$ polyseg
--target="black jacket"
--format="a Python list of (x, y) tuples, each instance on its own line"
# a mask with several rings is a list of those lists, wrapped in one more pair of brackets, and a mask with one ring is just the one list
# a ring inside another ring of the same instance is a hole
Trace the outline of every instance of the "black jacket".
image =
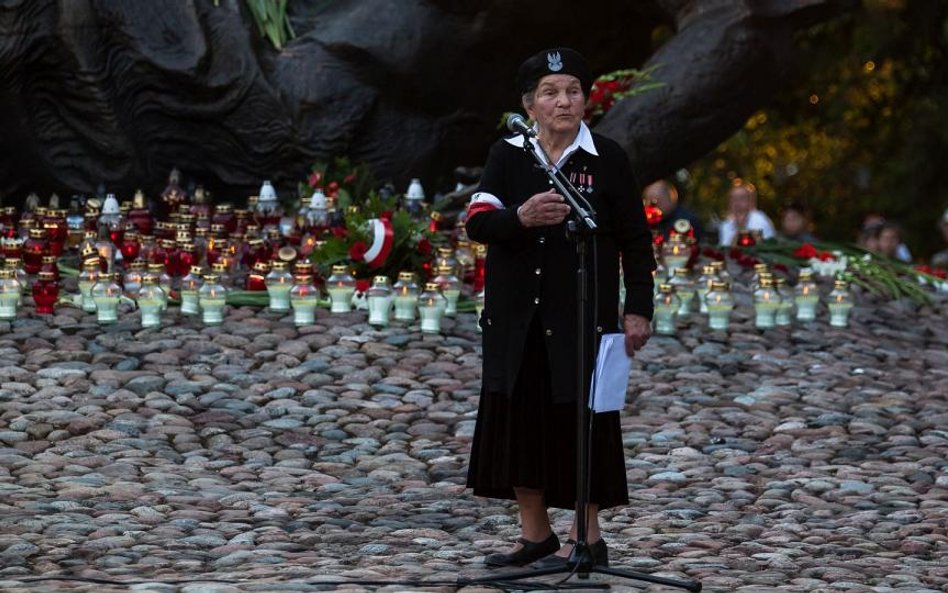
[[(520, 224), (515, 210), (533, 195), (551, 188), (549, 178), (531, 156), (507, 140), (500, 140), (492, 147), (478, 191), (497, 197), (504, 207), (485, 211), (472, 208), (465, 227), (472, 240), (487, 244), (485, 308), (480, 321), (483, 331), (483, 388), (488, 391), (511, 394), (518, 375), (528, 328), (536, 315), (545, 337), (555, 403), (575, 401), (576, 388), (577, 328), (576, 245), (565, 236), (565, 224), (527, 229)], [(613, 141), (593, 133), (597, 156), (578, 148), (562, 166), (563, 173), (580, 189), (595, 208), (599, 230), (589, 248), (589, 300), (597, 303), (587, 318), (587, 338), (592, 346), (585, 367), (589, 371), (601, 333), (622, 332), (618, 304), (620, 253), (626, 291), (623, 313), (634, 313), (651, 320), (652, 312), (654, 256), (640, 196), (640, 190), (625, 152)], [(588, 390), (588, 372), (582, 386)]]

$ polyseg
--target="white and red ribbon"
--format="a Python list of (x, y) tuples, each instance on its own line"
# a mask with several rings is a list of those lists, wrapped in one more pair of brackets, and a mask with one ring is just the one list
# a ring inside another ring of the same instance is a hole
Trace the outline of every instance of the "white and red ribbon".
[(382, 266), (390, 254), (394, 245), (394, 233), (391, 222), (386, 219), (371, 219), (367, 221), (371, 228), (371, 232), (373, 236), (371, 245), (364, 255), (364, 261), (372, 268), (377, 268)]

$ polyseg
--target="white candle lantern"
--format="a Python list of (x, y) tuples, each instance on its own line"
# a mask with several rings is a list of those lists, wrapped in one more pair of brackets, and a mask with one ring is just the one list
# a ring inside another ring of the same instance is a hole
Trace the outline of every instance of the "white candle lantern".
[(773, 277), (768, 274), (761, 274), (759, 280), (759, 287), (754, 291), (755, 319), (755, 326), (760, 329), (767, 329), (775, 327), (775, 317), (781, 303), (781, 297), (774, 287)]
[(685, 268), (691, 256), (691, 250), (688, 244), (680, 238), (679, 234), (674, 234), (664, 243), (661, 249), (665, 268), (669, 278), (674, 274), (674, 270), (678, 268)]
[(2, 269), (0, 272), (0, 319), (5, 320), (10, 320), (15, 319), (22, 292), (22, 286), (16, 278), (13, 270), (9, 269)]
[(708, 312), (706, 297), (707, 293), (711, 290), (713, 283), (720, 280), (717, 274), (717, 269), (713, 266), (707, 265), (702, 267), (702, 273), (696, 284), (696, 296), (699, 303), (699, 312), (707, 314)]
[(180, 295), (181, 301), (180, 310), (183, 315), (198, 315), (200, 312), (199, 297), (199, 291), (203, 284), (203, 269), (199, 266), (192, 266), (187, 274), (181, 281)]
[(395, 320), (409, 322), (414, 321), (417, 307), (419, 291), (418, 286), (415, 282), (413, 272), (402, 271), (399, 274), (398, 280), (393, 287), (394, 291)]
[(715, 330), (727, 330), (729, 326), (729, 321), (731, 312), (734, 306), (734, 298), (730, 291), (727, 283), (716, 279), (712, 284), (711, 288), (705, 296), (705, 301), (706, 307), (709, 317), (709, 328)]
[(220, 325), (223, 321), (223, 312), (226, 301), (227, 289), (220, 282), (219, 276), (215, 274), (209, 274), (204, 278), (204, 282), (198, 292), (199, 304), (201, 310), (203, 323), (210, 325)]
[(146, 276), (152, 276), (156, 278), (158, 286), (160, 286), (163, 292), (164, 300), (162, 311), (167, 310), (168, 304), (168, 298), (171, 292), (172, 286), (172, 282), (171, 277), (167, 274), (166, 267), (160, 263), (153, 263), (148, 265)]
[(142, 281), (142, 286), (138, 292), (137, 299), (138, 306), (141, 313), (141, 324), (143, 328), (159, 327), (161, 323), (161, 314), (166, 298), (163, 291), (157, 282), (157, 278), (153, 276), (146, 276)]
[(425, 289), (419, 297), (418, 304), (419, 314), (421, 322), (421, 331), (424, 333), (440, 333), (441, 329), (441, 321), (446, 308), (446, 299), (439, 291), (437, 283), (430, 282), (425, 284)]
[(387, 327), (389, 324), (391, 311), (393, 303), (393, 290), (388, 276), (377, 276), (373, 278), (373, 283), (366, 293), (369, 313), (368, 322), (372, 325)]
[(665, 283), (659, 284), (659, 292), (654, 301), (654, 317), (655, 333), (662, 335), (674, 335), (676, 331), (676, 318), (681, 305), (680, 298), (674, 293), (674, 289), (672, 285)]
[(412, 178), (404, 197), (406, 210), (413, 215), (417, 215), (421, 210), (421, 204), (425, 197), (425, 193), (419, 178)]
[(345, 313), (350, 311), (352, 298), (355, 291), (356, 281), (350, 273), (345, 265), (333, 265), (332, 272), (326, 282), (326, 288), (331, 300), (331, 313)]
[(278, 261), (273, 263), (271, 271), (266, 276), (265, 281), (269, 298), (269, 307), (271, 311), (287, 312), (291, 309), (289, 296), (293, 283), (293, 276), (288, 272), (286, 262)]
[(775, 326), (784, 327), (791, 325), (794, 303), (794, 291), (787, 285), (786, 280), (782, 277), (776, 277), (776, 289), (781, 299), (780, 304), (775, 315)]
[(848, 285), (845, 280), (835, 280), (833, 289), (830, 293), (827, 302), (830, 313), (830, 325), (833, 327), (844, 328), (848, 326), (848, 320), (850, 312), (853, 307), (853, 301), (852, 296), (848, 289)]
[(96, 312), (96, 305), (92, 297), (92, 288), (99, 280), (100, 270), (98, 257), (94, 256), (85, 260), (83, 264), (83, 268), (78, 277), (78, 286), (81, 298), (81, 307), (84, 312)]
[(99, 281), (91, 288), (91, 297), (96, 307), (97, 321), (101, 324), (109, 324), (118, 321), (118, 307), (122, 290), (116, 280), (118, 274), (104, 273), (99, 276)]
[(674, 269), (668, 283), (672, 285), (675, 293), (680, 299), (680, 307), (678, 313), (679, 318), (687, 317), (690, 311), (692, 301), (695, 295), (695, 283), (691, 280), (690, 274), (687, 268), (680, 267)]
[(304, 274), (295, 276), (294, 284), (290, 292), (290, 301), (294, 316), (294, 323), (298, 326), (311, 325), (315, 323), (315, 311), (317, 306), (318, 296), (318, 291), (316, 287), (312, 285), (312, 276)]
[(133, 299), (137, 299), (142, 285), (143, 274), (147, 267), (146, 263), (142, 261), (134, 261), (128, 265), (123, 278), (123, 285), (126, 296)]
[(454, 316), (457, 312), (457, 305), (461, 292), (460, 288), (461, 284), (459, 280), (454, 274), (454, 270), (448, 265), (443, 265), (438, 268), (438, 275), (434, 278), (434, 282), (438, 287), (445, 300), (446, 306), (444, 313), (447, 316)]
[(819, 294), (818, 287), (813, 278), (813, 272), (810, 270), (801, 270), (800, 273), (798, 283), (794, 290), (795, 294), (796, 314), (797, 320), (807, 322), (816, 320), (816, 311), (819, 301)]

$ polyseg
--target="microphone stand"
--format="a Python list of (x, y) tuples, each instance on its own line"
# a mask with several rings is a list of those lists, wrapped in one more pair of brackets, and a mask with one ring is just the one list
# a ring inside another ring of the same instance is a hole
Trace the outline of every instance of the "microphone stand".
[(701, 591), (701, 582), (663, 577), (641, 572), (599, 565), (594, 563), (588, 540), (587, 510), (590, 484), (590, 444), (591, 422), (586, 386), (589, 375), (587, 367), (587, 352), (592, 340), (587, 334), (586, 319), (589, 311), (587, 258), (588, 242), (598, 228), (595, 218), (596, 214), (592, 206), (553, 163), (538, 141), (536, 147), (542, 155), (538, 154), (526, 131), (521, 130), (524, 150), (539, 164), (555, 187), (571, 207), (571, 220), (567, 221), (567, 238), (575, 243), (577, 258), (576, 291), (577, 299), (577, 335), (579, 339), (576, 363), (577, 378), (576, 395), (576, 516), (577, 538), (569, 557), (563, 566), (525, 570), (465, 581), (465, 584), (487, 584), (503, 586), (513, 581), (561, 573), (578, 574), (580, 579), (587, 579), (592, 572), (684, 589), (694, 593)]

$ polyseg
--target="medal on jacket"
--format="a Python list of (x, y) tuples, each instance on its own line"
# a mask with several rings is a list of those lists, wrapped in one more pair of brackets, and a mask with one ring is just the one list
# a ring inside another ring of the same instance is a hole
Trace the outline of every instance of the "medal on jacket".
[(593, 192), (593, 175), (585, 172), (585, 166), (584, 171), (580, 173), (573, 172), (569, 174), (570, 183), (577, 187), (579, 191), (587, 194)]

